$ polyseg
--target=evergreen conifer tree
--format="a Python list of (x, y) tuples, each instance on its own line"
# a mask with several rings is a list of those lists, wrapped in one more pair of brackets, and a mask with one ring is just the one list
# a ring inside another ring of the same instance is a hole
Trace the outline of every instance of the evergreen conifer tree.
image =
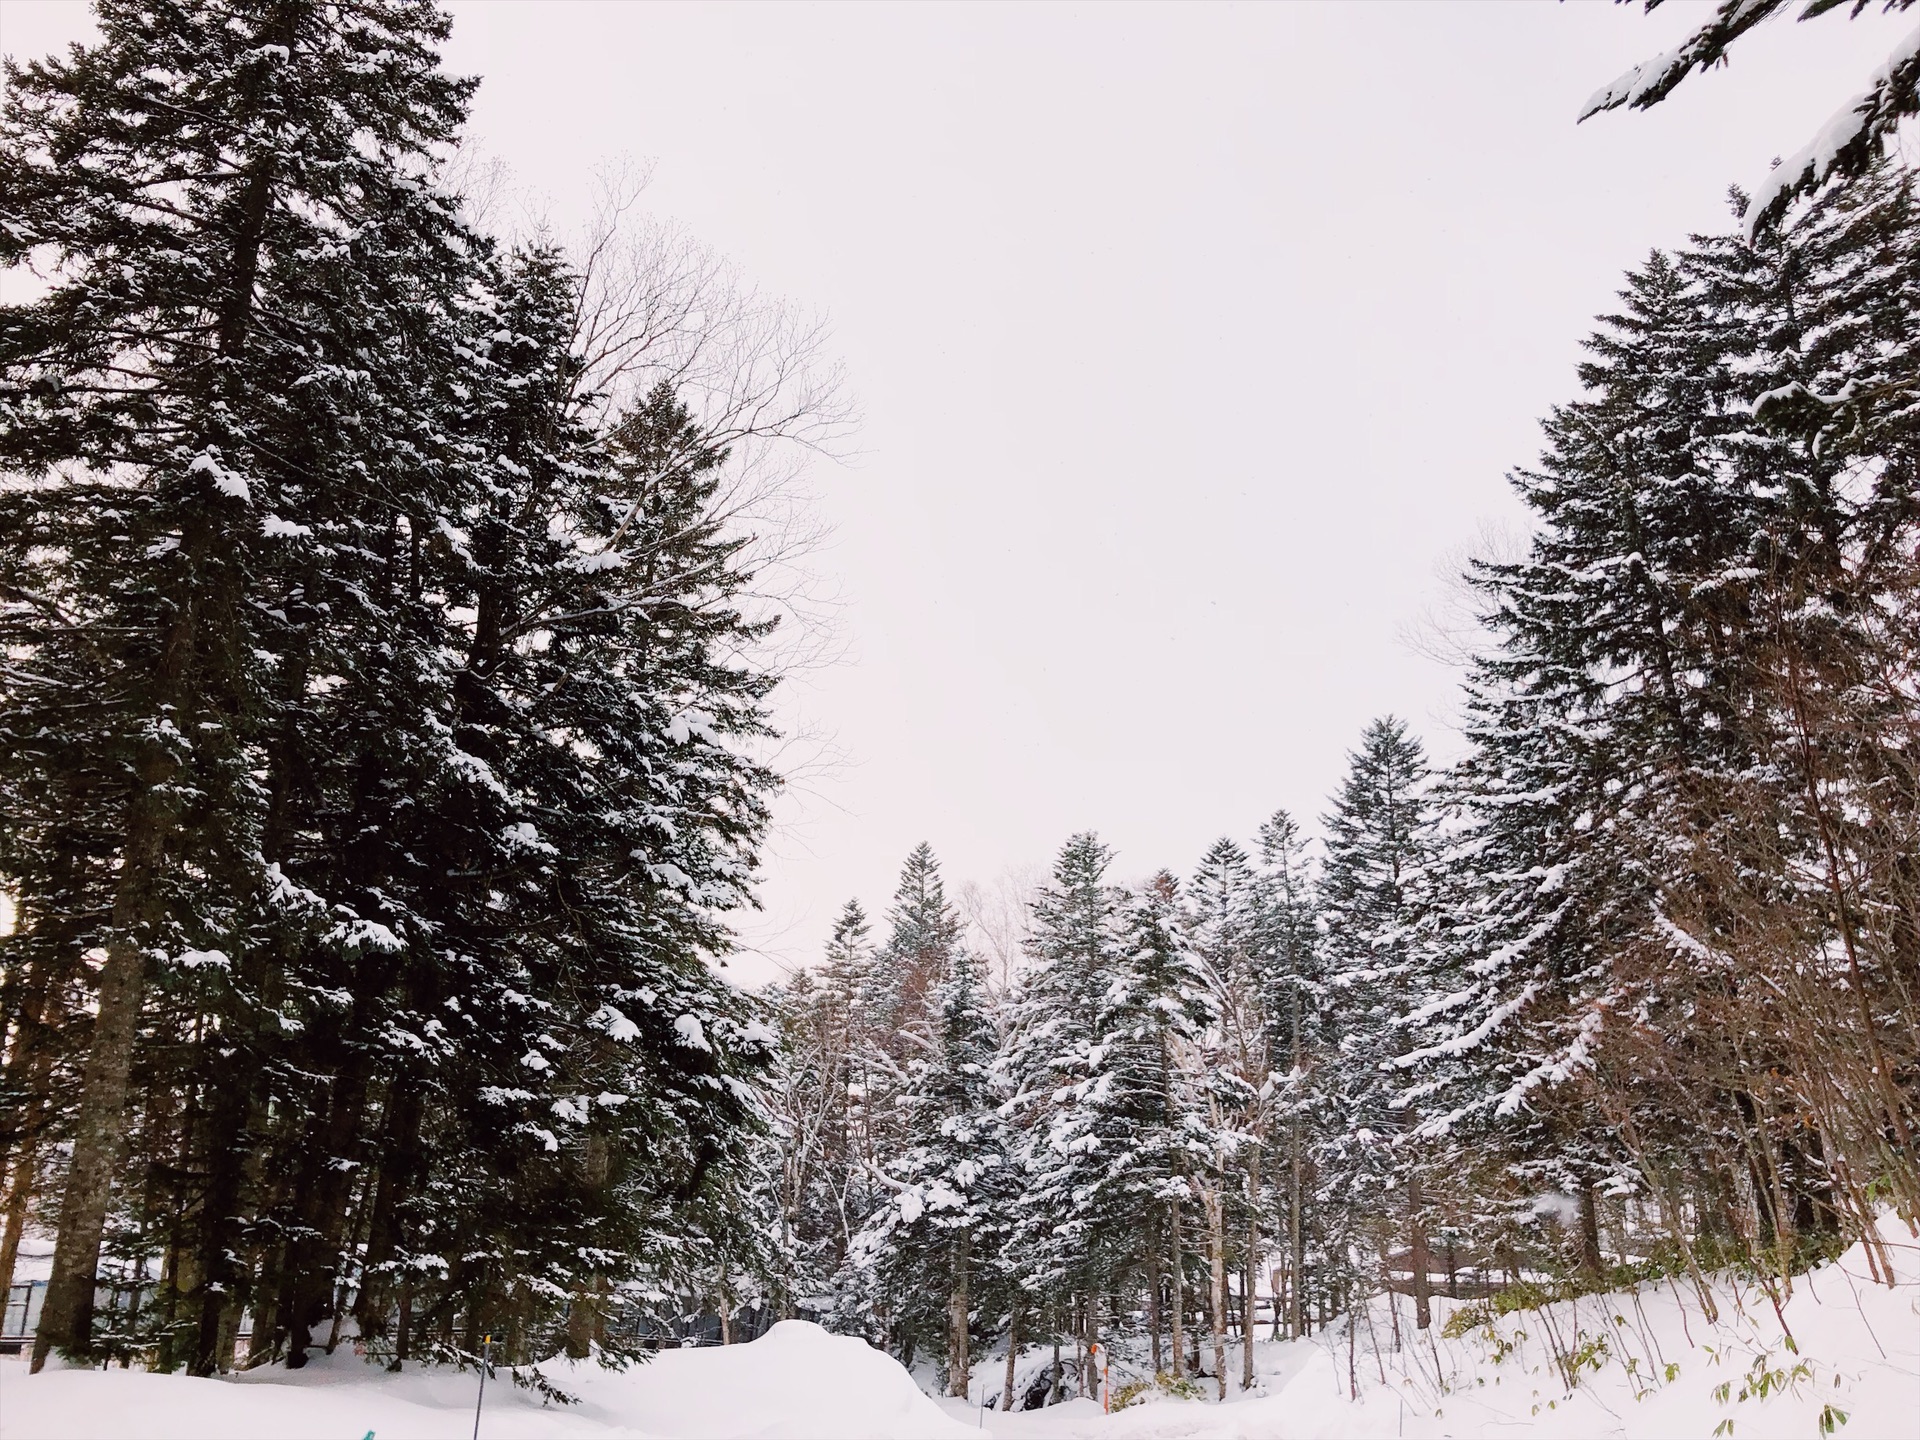
[[(76, 773), (44, 776), (49, 796), (80, 782), (116, 856), (90, 1045), (76, 1102), (54, 1271), (35, 1355), (91, 1349), (93, 1292), (148, 982), (199, 992), (201, 1008), (256, 1004), (266, 933), (285, 922), (286, 892), (273, 881), (276, 788), (288, 782), (264, 751), (276, 715), (306, 698), (292, 685), (336, 595), (309, 590), (309, 545), (349, 596), (378, 594), (350, 577), (401, 514), (430, 525), (451, 499), (434, 368), (445, 365), (476, 248), (447, 196), (424, 182), (461, 121), (471, 84), (438, 72), (445, 17), (425, 2), (152, 8), (106, 0), (98, 44), (10, 71), (0, 181), (9, 201), (0, 265), (40, 256), (56, 279), (44, 297), (8, 307), (0, 331), (6, 465), (40, 482), (8, 494), (9, 596), (40, 652), (82, 649), (96, 783)], [(13, 723), (30, 733), (74, 695), (61, 686), (11, 696)], [(42, 748), (21, 757), (28, 766), (58, 758)], [(56, 662), (46, 677), (79, 676)]]
[(1120, 971), (1119, 892), (1105, 878), (1112, 854), (1091, 832), (1072, 837), (1057, 856), (1051, 879), (1035, 898), (1028, 952), (1033, 960), (1015, 1007), (1004, 1063), (1012, 1098), (1009, 1109), (1020, 1129), (1020, 1160), (1025, 1172), (1022, 1215), (1015, 1246), (1025, 1265), (1024, 1287), (1057, 1316), (1073, 1306), (1075, 1296), (1097, 1293), (1099, 1232), (1097, 1198), (1110, 1156), (1103, 1105), (1111, 1085), (1101, 1014)]
[(1352, 1214), (1366, 1214), (1361, 1197), (1386, 1185), (1402, 1189), (1418, 1322), (1428, 1324), (1424, 1209), (1420, 1164), (1398, 1141), (1406, 1126), (1382, 1062), (1399, 1051), (1412, 1004), (1410, 987), (1420, 971), (1434, 825), (1428, 797), (1430, 775), (1422, 748), (1401, 721), (1387, 716), (1368, 725), (1326, 823), (1326, 857), (1320, 888), (1326, 960), (1331, 1051), (1319, 1079), (1330, 1096), (1332, 1132), (1321, 1135), (1326, 1169), (1341, 1208)]

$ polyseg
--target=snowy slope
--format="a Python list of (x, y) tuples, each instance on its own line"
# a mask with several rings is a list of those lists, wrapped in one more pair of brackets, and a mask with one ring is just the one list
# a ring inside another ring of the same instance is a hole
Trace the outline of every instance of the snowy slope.
[[(1898, 1284), (1878, 1284), (1863, 1246), (1797, 1279), (1778, 1316), (1764, 1289), (1721, 1276), (1712, 1287), (1720, 1318), (1711, 1324), (1687, 1286), (1662, 1283), (1501, 1316), (1449, 1340), (1438, 1332), (1456, 1305), (1436, 1300), (1435, 1329), (1416, 1341), (1408, 1301), (1401, 1299), (1402, 1349), (1396, 1353), (1384, 1300), (1358, 1324), (1350, 1357), (1344, 1325), (1310, 1341), (1257, 1345), (1258, 1388), (1223, 1405), (1163, 1400), (1104, 1416), (1091, 1401), (986, 1419), (1000, 1440), (1099, 1437), (1103, 1440), (1259, 1440), (1263, 1437), (1521, 1437), (1525, 1440), (1587, 1440), (1591, 1437), (1709, 1437), (1718, 1432), (1742, 1440), (1820, 1436), (1823, 1409), (1842, 1440), (1920, 1440), (1920, 1244), (1899, 1224), (1885, 1222), (1881, 1230)], [(1586, 1356), (1571, 1389), (1555, 1356)]]

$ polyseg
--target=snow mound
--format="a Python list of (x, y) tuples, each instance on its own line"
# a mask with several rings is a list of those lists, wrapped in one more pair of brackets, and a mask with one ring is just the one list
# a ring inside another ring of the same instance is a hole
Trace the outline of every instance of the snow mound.
[(805, 1321), (784, 1321), (750, 1344), (662, 1352), (647, 1364), (618, 1375), (577, 1366), (554, 1376), (561, 1387), (578, 1391), (588, 1405), (612, 1407), (615, 1397), (626, 1421), (647, 1434), (697, 1440), (896, 1440), (949, 1440), (981, 1433), (943, 1413), (893, 1358), (857, 1338), (837, 1336)]
[[(787, 1321), (748, 1345), (665, 1351), (622, 1372), (560, 1360), (540, 1368), (578, 1404), (547, 1407), (502, 1377), (488, 1385), (479, 1434), (486, 1440), (903, 1440), (955, 1440), (981, 1432), (945, 1414), (892, 1358), (857, 1339), (835, 1336), (807, 1322)], [(199, 1379), (134, 1371), (53, 1370), (31, 1377), (20, 1362), (0, 1363), (0, 1434), (12, 1440), (358, 1440), (371, 1431), (377, 1440), (441, 1440), (473, 1433), (475, 1375), (429, 1370), (389, 1376), (342, 1353), (295, 1371), (259, 1371), (229, 1379)]]

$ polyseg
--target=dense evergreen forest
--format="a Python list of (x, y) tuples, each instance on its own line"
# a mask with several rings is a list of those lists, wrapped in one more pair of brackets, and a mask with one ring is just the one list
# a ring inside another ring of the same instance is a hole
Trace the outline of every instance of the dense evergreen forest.
[[(11, 71), (0, 137), (0, 266), (36, 282), (0, 309), (0, 876), (19, 916), (0, 944), (2, 1276), (30, 1231), (56, 1240), (34, 1352), (208, 1373), (353, 1344), (386, 1361), (597, 1354), (616, 1363), (686, 1316), (805, 1315), (941, 1369), (963, 1395), (977, 1355), (1005, 1348), (1007, 1406), (1088, 1386), (1087, 1346), (1124, 1342), (1171, 1382), (1250, 1383), (1256, 1321), (1297, 1337), (1390, 1287), (1426, 1328), (1433, 1293), (1578, 1292), (1656, 1274), (1712, 1303), (1706, 1272), (1738, 1264), (1776, 1294), (1887, 1211), (1920, 1224), (1920, 225), (1914, 172), (1884, 159), (1761, 217), (1736, 193), (1727, 230), (1648, 257), (1598, 324), (1536, 462), (1511, 476), (1534, 527), (1516, 554), (1475, 562), (1464, 754), (1440, 767), (1398, 718), (1367, 726), (1322, 817), (1286, 815), (1138, 884), (1093, 833), (1068, 838), (997, 964), (921, 845), (878, 924), (849, 902), (821, 964), (755, 996), (717, 970), (752, 888), (779, 777), (765, 757), (783, 652), (745, 472), (763, 445), (806, 444), (833, 412), (790, 329), (732, 346), (712, 272), (659, 253), (492, 237), (460, 194), (456, 146), (472, 86), (439, 68), (448, 22), (427, 0), (170, 5), (101, 0), (98, 44)], [(1042, 1395), (1013, 1393), (1018, 1347), (1053, 1348)]]
[(824, 966), (784, 990), (782, 1233), (807, 1302), (884, 1344), (938, 1346), (958, 1394), (975, 1345), (1008, 1332), (1069, 1346), (1064, 1374), (1084, 1377), (1087, 1345), (1134, 1336), (1155, 1369), (1253, 1383), (1254, 1296), (1268, 1291), (1273, 1333), (1297, 1337), (1386, 1286), (1410, 1297), (1416, 1327), (1430, 1324), (1429, 1298), (1527, 1286), (1602, 1289), (1638, 1274), (1668, 1274), (1706, 1294), (1707, 1270), (1738, 1263), (1778, 1293), (1813, 1259), (1864, 1238), (1882, 1207), (1920, 1218), (1920, 318), (1920, 225), (1913, 173), (1885, 166), (1825, 197), (1786, 227), (1705, 237), (1639, 266), (1587, 345), (1577, 396), (1546, 418), (1546, 453), (1512, 480), (1535, 520), (1525, 552), (1467, 576), (1484, 627), (1465, 695), (1467, 753), (1438, 771), (1400, 719), (1367, 726), (1310, 848), (1296, 818), (1278, 812), (1247, 845), (1221, 839), (1186, 878), (1115, 884), (1111, 854), (1091, 833), (1069, 839), (1036, 899), (1017, 982), (985, 987), (926, 848), (910, 856), (879, 944), (850, 905)]
[(0, 868), (20, 914), (5, 957), (6, 1273), (28, 1222), (59, 1235), (35, 1349), (127, 1356), (202, 1373), (230, 1365), (244, 1316), (255, 1362), (353, 1335), (398, 1357), (471, 1354), (491, 1329), (512, 1356), (588, 1347), (611, 1296), (641, 1284), (664, 1296), (760, 1254), (747, 1200), (774, 1033), (708, 963), (728, 947), (723, 915), (746, 900), (776, 778), (753, 754), (768, 725), (767, 613), (754, 597), (751, 538), (728, 524), (740, 488), (731, 454), (788, 426), (780, 378), (736, 370), (735, 404), (697, 416), (678, 388), (727, 315), (698, 266), (615, 262), (617, 235), (575, 261), (545, 242), (503, 246), (476, 230), (444, 178), (473, 85), (440, 72), (446, 17), (423, 0), (101, 7), (98, 45), (13, 71), (0, 147), (0, 262), (42, 277), (42, 294), (0, 310), (0, 591), (7, 646), (0, 717)]

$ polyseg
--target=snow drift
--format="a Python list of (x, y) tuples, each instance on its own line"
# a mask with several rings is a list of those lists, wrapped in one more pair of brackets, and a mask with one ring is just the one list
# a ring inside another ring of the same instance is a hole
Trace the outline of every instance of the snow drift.
[[(856, 1339), (833, 1335), (807, 1322), (787, 1321), (748, 1345), (664, 1351), (648, 1362), (619, 1372), (562, 1361), (541, 1367), (559, 1388), (579, 1398), (573, 1406), (546, 1405), (502, 1379), (489, 1383), (480, 1428), (482, 1440), (560, 1440), (564, 1437), (622, 1440), (947, 1440), (980, 1432), (942, 1413), (892, 1358)], [(0, 1368), (0, 1432), (10, 1440), (341, 1440), (444, 1440), (472, 1433), (475, 1376), (426, 1370), (389, 1376), (341, 1353), (292, 1373), (276, 1369), (220, 1380), (126, 1371), (57, 1370), (31, 1377), (15, 1362)]]

